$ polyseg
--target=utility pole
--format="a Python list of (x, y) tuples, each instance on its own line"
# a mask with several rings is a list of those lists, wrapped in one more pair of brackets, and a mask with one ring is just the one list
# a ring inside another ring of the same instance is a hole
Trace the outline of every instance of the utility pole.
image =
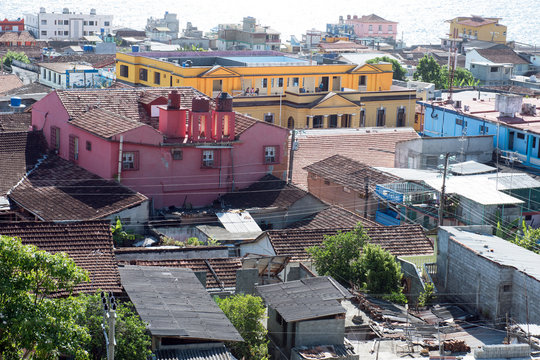
[(298, 146), (295, 139), (296, 130), (292, 128), (291, 148), (290, 146), (289, 163), (288, 176), (287, 183), (289, 184), (292, 182), (293, 168), (294, 152), (297, 150)]
[[(111, 291), (106, 296), (104, 292), (101, 292), (101, 296), (103, 307), (103, 318), (102, 327), (105, 339), (107, 351), (107, 360), (114, 360), (114, 349), (116, 344), (115, 335), (116, 308), (117, 307), (115, 299)], [(108, 333), (106, 330), (106, 322), (108, 326)]]
[(370, 180), (369, 176), (366, 176), (364, 179), (365, 186), (364, 191), (365, 191), (364, 196), (364, 218), (367, 218), (368, 206), (369, 188), (369, 184)]
[(438, 217), (438, 225), (439, 227), (443, 225), (444, 210), (445, 202), (445, 185), (447, 173), (449, 158), (449, 153), (446, 153), (444, 159), (443, 181), (442, 184), (441, 194), (439, 206)]

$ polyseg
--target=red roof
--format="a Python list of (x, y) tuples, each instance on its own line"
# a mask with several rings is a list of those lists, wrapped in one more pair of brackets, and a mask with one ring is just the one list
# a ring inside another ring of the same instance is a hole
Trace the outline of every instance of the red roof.
[(23, 82), (19, 79), (17, 75), (11, 74), (0, 74), (0, 95), (2, 95), (7, 92), (13, 89), (15, 89), (23, 86)]
[(335, 228), (339, 229), (344, 228), (353, 228), (360, 222), (364, 227), (382, 226), (376, 222), (375, 222), (343, 208), (332, 204), (331, 206), (305, 219), (299, 221), (287, 226), (287, 229), (326, 229)]
[(109, 220), (105, 221), (91, 221), (67, 223), (35, 222), (0, 223), (0, 235), (22, 238), (23, 244), (36, 246), (41, 250), (53, 253), (64, 252), (80, 267), (89, 272), (90, 282), (83, 283), (74, 288), (74, 292), (93, 293), (99, 289), (104, 291), (121, 292), (120, 278), (113, 252), (113, 244)]
[(26, 132), (31, 126), (31, 112), (24, 112), (22, 113), (16, 113), (0, 114), (0, 132), (10, 132), (17, 131)]
[(324, 129), (307, 130), (304, 134), (300, 133), (297, 137), (298, 149), (294, 154), (293, 169), (293, 183), (307, 188), (307, 172), (304, 168), (316, 162), (337, 154), (345, 156), (351, 159), (371, 166), (394, 167), (394, 155), (396, 142), (419, 138), (418, 134), (412, 129), (407, 128), (398, 129), (360, 129), (356, 131), (347, 131), (342, 133)]
[(462, 25), (474, 27), (477, 27), (495, 23), (499, 22), (498, 21), (498, 19), (491, 19), (485, 18), (478, 16), (474, 16), (472, 17), (462, 18), (458, 18), (457, 22), (455, 23)]
[[(395, 256), (418, 255), (422, 255), (433, 254), (433, 245), (423, 231), (421, 225), (403, 225), (399, 226), (387, 226), (365, 227), (366, 231), (370, 238), (370, 243), (381, 246)], [(267, 235), (274, 249), (276, 255), (285, 256), (291, 256), (291, 261), (303, 261), (310, 260), (310, 257), (306, 251), (307, 248), (321, 245), (325, 235), (334, 235), (341, 231), (352, 231), (352, 227), (340, 229), (333, 228), (307, 229), (295, 229), (275, 230), (267, 231)]]

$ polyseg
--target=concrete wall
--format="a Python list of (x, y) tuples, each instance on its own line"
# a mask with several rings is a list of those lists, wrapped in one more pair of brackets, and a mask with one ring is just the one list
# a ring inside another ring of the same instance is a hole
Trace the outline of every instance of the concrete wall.
[(191, 259), (228, 258), (228, 248), (224, 246), (218, 246), (220, 247), (204, 248), (164, 248), (154, 247), (141, 249), (141, 248), (134, 249), (133, 251), (125, 250), (115, 252), (115, 256), (118, 261), (143, 260), (168, 260)]
[(145, 225), (148, 221), (150, 212), (150, 201), (148, 200), (139, 205), (119, 212), (106, 217), (111, 220), (111, 222), (115, 221), (118, 216), (121, 219), (122, 225), (125, 229), (133, 231), (137, 233), (143, 233)]
[(329, 344), (343, 344), (345, 328), (345, 318), (339, 319), (334, 318), (332, 319), (314, 320), (300, 321), (296, 323), (296, 335), (294, 347), (303, 346), (309, 346)]
[(255, 286), (258, 285), (259, 273), (258, 269), (240, 269), (236, 271), (236, 281), (235, 294), (250, 294), (254, 295), (256, 293)]
[[(363, 214), (365, 205), (364, 190), (353, 189), (349, 187), (341, 185), (331, 181), (326, 180), (322, 177), (309, 173), (307, 177), (309, 192), (326, 202), (333, 205), (337, 205), (353, 212)], [(368, 215), (374, 215), (378, 204), (372, 199), (372, 195), (369, 193), (368, 202)]]
[(395, 163), (395, 167), (402, 168), (412, 168), (417, 169), (436, 168), (440, 162), (438, 158), (441, 154), (449, 153), (456, 156), (458, 162), (473, 160), (482, 163), (490, 162), (492, 158), (493, 148), (493, 135), (487, 135), (483, 136), (466, 136), (464, 142), (462, 137), (446, 137), (442, 138), (438, 137), (429, 137), (400, 142), (396, 144)]
[(23, 83), (25, 85), (38, 81), (38, 74), (36, 71), (32, 71), (21, 67), (19, 67), (14, 64), (12, 64), (12, 73), (18, 76), (21, 80)]
[(260, 236), (256, 241), (247, 243), (240, 244), (240, 256), (244, 256), (248, 254), (253, 254), (275, 256), (276, 254), (274, 249), (268, 238), (266, 234)]

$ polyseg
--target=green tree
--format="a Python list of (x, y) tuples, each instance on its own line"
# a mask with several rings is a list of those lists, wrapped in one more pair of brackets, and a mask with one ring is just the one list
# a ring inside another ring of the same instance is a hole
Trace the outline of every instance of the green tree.
[(23, 245), (20, 239), (0, 235), (0, 359), (51, 359), (62, 353), (74, 355), (78, 359), (85, 359), (89, 355), (80, 346), (89, 339), (88, 330), (77, 323), (81, 316), (80, 299), (71, 297), (63, 298), (52, 297), (60, 291), (70, 293), (77, 284), (88, 280), (87, 273), (76, 266), (74, 262), (63, 253), (53, 254), (38, 250), (35, 246)]
[[(116, 338), (115, 356), (120, 359), (146, 360), (151, 353), (151, 338), (146, 332), (146, 327), (144, 323), (133, 309), (133, 305), (129, 302), (117, 304), (116, 316), (117, 315), (115, 328)], [(85, 310), (84, 316), (79, 319), (79, 325), (87, 328), (91, 336), (85, 345), (85, 350), (89, 353), (92, 360), (97, 360), (106, 359), (106, 353), (105, 341), (102, 328), (103, 316), (102, 303), (101, 296), (97, 295), (87, 295), (81, 296), (83, 306)]]
[(384, 57), (377, 57), (366, 61), (366, 63), (371, 64), (375, 64), (381, 62), (387, 62), (392, 64), (393, 75), (393, 79), (405, 81), (407, 72), (400, 64), (398, 61), (387, 56), (382, 56)]
[(30, 61), (26, 54), (23, 52), (8, 51), (4, 57), (2, 59), (4, 66), (6, 66), (10, 67), (12, 63), (13, 60), (17, 60), (26, 63), (30, 63)]
[(363, 248), (362, 256), (359, 261), (360, 269), (366, 278), (362, 288), (374, 294), (383, 296), (400, 290), (400, 282), (402, 277), (401, 268), (395, 257), (386, 250), (382, 249), (379, 245), (374, 245), (367, 242)]
[[(454, 72), (453, 87), (474, 86), (478, 85), (479, 81), (475, 79), (471, 72), (464, 68), (457, 67)], [(450, 77), (449, 75), (448, 66), (445, 65), (441, 67), (441, 81), (445, 84), (445, 88), (449, 88), (449, 81)]]
[(441, 89), (445, 87), (446, 81), (442, 72), (441, 67), (435, 60), (432, 56), (425, 55), (422, 59), (420, 59), (415, 72), (413, 76), (414, 80), (419, 80), (425, 82), (434, 83), (437, 89)]
[(216, 297), (215, 301), (244, 339), (244, 342), (232, 342), (227, 344), (234, 356), (239, 359), (244, 358), (247, 360), (268, 360), (268, 341), (266, 338), (267, 331), (262, 324), (265, 315), (265, 307), (261, 298), (247, 294), (239, 294), (233, 296), (221, 299)]
[(339, 232), (335, 235), (331, 236), (325, 236), (322, 245), (308, 248), (307, 251), (314, 260), (314, 265), (318, 274), (331, 276), (344, 285), (349, 285), (358, 284), (364, 281), (363, 275), (359, 270), (358, 261), (361, 257), (363, 245), (370, 239), (362, 226), (358, 225), (354, 231), (346, 232)]
[(540, 249), (538, 245), (538, 240), (540, 240), (540, 229), (535, 229), (530, 226), (526, 225), (525, 221), (523, 221), (522, 225), (520, 230), (516, 232), (515, 237), (510, 239), (511, 242), (535, 253), (540, 253)]

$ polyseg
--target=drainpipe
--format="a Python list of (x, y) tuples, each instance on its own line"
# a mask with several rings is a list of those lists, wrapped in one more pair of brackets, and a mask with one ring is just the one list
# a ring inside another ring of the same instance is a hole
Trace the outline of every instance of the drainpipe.
[(121, 135), (120, 138), (119, 150), (118, 165), (118, 173), (117, 180), (120, 184), (121, 180), (122, 162), (123, 144), (123, 135)]
[(232, 181), (231, 188), (231, 192), (234, 192), (235, 190), (235, 184), (234, 167), (234, 159), (233, 152), (234, 146), (232, 146), (230, 150), (231, 164), (231, 173)]

